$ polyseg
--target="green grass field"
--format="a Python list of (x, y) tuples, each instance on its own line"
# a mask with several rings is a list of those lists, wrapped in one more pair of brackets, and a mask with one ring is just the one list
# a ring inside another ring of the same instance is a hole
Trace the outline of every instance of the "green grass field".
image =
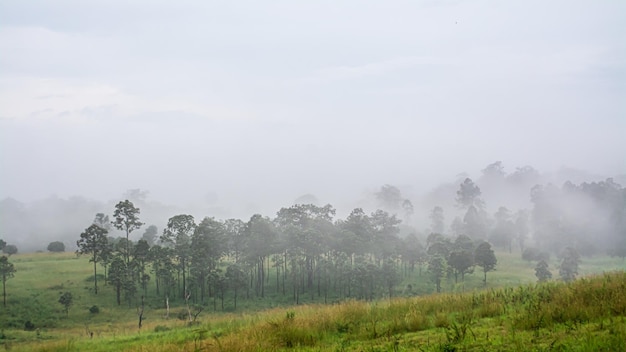
[[(534, 264), (522, 261), (518, 254), (498, 253), (497, 271), (488, 273), (488, 288), (483, 288), (481, 272), (466, 276), (465, 283), (454, 284), (454, 280), (444, 281), (445, 294), (393, 299), (374, 302), (351, 301), (330, 305), (323, 305), (313, 301), (294, 307), (276, 297), (276, 301), (242, 300), (237, 312), (227, 313), (207, 307), (192, 326), (175, 317), (184, 307), (173, 307), (169, 319), (165, 319), (165, 311), (158, 299), (148, 300), (143, 328), (139, 329), (136, 307), (117, 306), (112, 289), (101, 282), (99, 295), (93, 293), (93, 268), (86, 257), (77, 258), (73, 253), (56, 254), (39, 253), (14, 255), (10, 258), (18, 272), (7, 283), (7, 307), (0, 310), (0, 318), (3, 329), (0, 333), (0, 343), (6, 350), (25, 351), (35, 350), (48, 351), (179, 351), (223, 350), (228, 351), (257, 351), (291, 349), (318, 351), (359, 350), (363, 351), (542, 350), (625, 350), (626, 332), (626, 262), (606, 257), (584, 258), (580, 267), (581, 274), (617, 272), (583, 279), (568, 285), (554, 282), (535, 286)], [(420, 277), (407, 277), (401, 285), (411, 284), (415, 286), (414, 292), (432, 292), (432, 284)], [(67, 317), (62, 305), (57, 302), (61, 293), (68, 291), (75, 297)], [(100, 308), (99, 314), (90, 313), (89, 308), (95, 305)], [(557, 277), (556, 262), (551, 262), (552, 274)], [(26, 320), (35, 326), (25, 331)]]

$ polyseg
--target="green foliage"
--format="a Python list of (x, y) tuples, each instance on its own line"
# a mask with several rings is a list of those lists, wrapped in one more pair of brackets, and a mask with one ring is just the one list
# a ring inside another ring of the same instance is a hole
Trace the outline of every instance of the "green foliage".
[(18, 253), (18, 249), (17, 246), (10, 244), (6, 245), (2, 248), (2, 252), (9, 255), (13, 255)]
[(73, 296), (71, 292), (66, 291), (62, 294), (61, 295), (58, 301), (58, 303), (59, 303), (64, 306), (64, 309), (66, 313), (66, 315), (69, 315), (69, 309), (73, 303)]
[(100, 310), (98, 306), (96, 305), (94, 305), (89, 308), (89, 312), (92, 314), (96, 314), (100, 313)]
[(63, 242), (59, 241), (55, 241), (48, 244), (50, 245), (47, 246), (47, 250), (51, 252), (64, 252), (65, 250), (65, 246)]
[(548, 263), (544, 260), (540, 260), (535, 268), (535, 275), (537, 278), (539, 282), (544, 282), (552, 278), (552, 274), (549, 270)]
[(3, 306), (7, 307), (6, 306), (6, 283), (9, 279), (14, 277), (14, 273), (17, 271), (14, 266), (13, 263), (9, 262), (7, 256), (0, 256), (0, 280), (2, 281), (3, 293)]
[(94, 286), (95, 294), (98, 294), (97, 277), (97, 262), (103, 259), (103, 254), (107, 252), (108, 244), (108, 240), (106, 236), (107, 230), (97, 224), (91, 224), (80, 236), (80, 238), (77, 242), (78, 249), (76, 254), (86, 254), (91, 255), (90, 261), (93, 262), (94, 278)]
[(475, 261), (476, 265), (483, 268), (484, 276), (484, 283), (486, 286), (487, 278), (486, 273), (495, 269), (497, 262), (494, 251), (491, 249), (491, 245), (487, 242), (483, 242), (478, 245), (475, 251)]
[(563, 252), (561, 256), (561, 263), (559, 269), (559, 274), (564, 281), (571, 281), (575, 279), (578, 274), (578, 268), (580, 261), (580, 256), (576, 250), (571, 247), (567, 247)]

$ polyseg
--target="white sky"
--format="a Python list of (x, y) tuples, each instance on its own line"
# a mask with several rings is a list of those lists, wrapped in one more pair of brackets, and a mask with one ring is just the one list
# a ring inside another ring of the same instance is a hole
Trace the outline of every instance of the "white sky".
[(274, 202), (285, 206), (298, 196), (310, 192), (331, 203), (339, 197), (353, 197), (386, 183), (426, 189), (465, 171), (475, 175), (487, 164), (501, 159), (509, 171), (528, 164), (547, 172), (566, 166), (608, 175), (626, 174), (626, 11), (625, 1), (119, 1), (37, 1), (5, 0), (0, 3), (0, 199), (10, 196), (25, 202), (55, 194), (61, 196), (81, 195), (102, 200), (115, 199), (131, 187), (149, 190), (151, 198), (178, 204), (206, 200), (207, 194), (248, 203)]

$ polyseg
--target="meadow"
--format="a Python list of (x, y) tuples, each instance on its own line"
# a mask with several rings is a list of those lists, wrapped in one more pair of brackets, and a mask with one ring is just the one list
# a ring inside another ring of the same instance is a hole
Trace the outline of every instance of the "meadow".
[[(346, 350), (367, 351), (544, 350), (605, 351), (626, 350), (626, 265), (622, 260), (606, 257), (584, 258), (579, 269), (582, 278), (572, 283), (554, 281), (535, 285), (534, 264), (521, 260), (518, 253), (498, 253), (498, 270), (488, 273), (488, 286), (483, 288), (481, 273), (468, 274), (464, 283), (454, 284), (454, 279), (443, 282), (443, 294), (429, 294), (435, 289), (423, 273), (417, 272), (404, 278), (401, 287), (411, 284), (413, 288), (406, 296), (370, 302), (347, 301), (324, 304), (314, 297), (295, 307), (279, 299), (259, 300), (252, 298), (239, 302), (237, 311), (205, 308), (193, 323), (176, 318), (187, 310), (181, 304), (172, 308), (168, 320), (161, 300), (148, 297), (143, 326), (139, 329), (137, 307), (116, 304), (112, 288), (103, 284), (98, 295), (93, 292), (93, 268), (86, 257), (77, 257), (72, 253), (40, 253), (15, 255), (10, 258), (17, 270), (15, 277), (7, 281), (7, 306), (0, 309), (0, 347), (14, 351), (253, 351), (281, 350), (340, 351)], [(71, 292), (74, 299), (67, 315), (58, 299), (63, 292)], [(552, 273), (557, 277), (556, 262), (551, 262)], [(224, 306), (231, 307), (227, 298)]]

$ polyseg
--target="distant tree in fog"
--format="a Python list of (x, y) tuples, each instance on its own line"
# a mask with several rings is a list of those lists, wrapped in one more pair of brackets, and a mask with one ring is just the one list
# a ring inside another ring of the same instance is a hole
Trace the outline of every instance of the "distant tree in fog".
[(577, 250), (567, 246), (561, 255), (561, 263), (559, 269), (559, 274), (563, 281), (569, 282), (575, 279), (578, 274), (578, 269), (580, 261), (580, 256)]
[(409, 199), (405, 199), (402, 203), (402, 208), (404, 211), (404, 218), (407, 223), (409, 223), (411, 218), (414, 213), (414, 207), (412, 203)]
[(446, 272), (446, 262), (443, 256), (439, 255), (433, 255), (430, 259), (428, 263), (428, 267), (427, 271), (431, 279), (436, 285), (436, 292), (441, 292), (441, 281)]
[(552, 274), (549, 269), (548, 263), (544, 260), (540, 260), (537, 264), (535, 268), (535, 275), (538, 279), (539, 282), (544, 282), (552, 278)]
[(150, 247), (151, 246), (154, 245), (157, 237), (158, 231), (157, 227), (155, 225), (151, 225), (147, 227), (142, 235), (141, 239), (146, 241)]
[(10, 244), (7, 245), (6, 244), (2, 250), (3, 253), (10, 255), (16, 254), (18, 253), (18, 249), (17, 246)]
[(464, 233), (465, 233), (465, 226), (462, 219), (458, 216), (453, 219), (453, 220), (450, 226), (451, 233), (454, 235), (460, 235)]
[(486, 217), (485, 212), (478, 209), (472, 205), (468, 208), (463, 220), (463, 233), (475, 239), (486, 239), (488, 230), (487, 225), (487, 221)]
[(458, 207), (462, 209), (466, 209), (472, 206), (482, 209), (484, 205), (483, 201), (480, 198), (481, 192), (480, 188), (476, 185), (474, 183), (470, 178), (466, 178), (463, 183), (460, 184), (460, 187), (456, 194), (457, 194), (456, 200)]
[(381, 206), (388, 210), (395, 211), (399, 209), (403, 200), (400, 190), (396, 187), (392, 185), (387, 184), (382, 186), (379, 192), (376, 193), (376, 197), (378, 200)]
[[(129, 234), (135, 230), (139, 229), (143, 224), (139, 219), (140, 209), (134, 206), (132, 202), (128, 200), (121, 201), (115, 206), (114, 217), (114, 225), (117, 230), (125, 231), (126, 235), (127, 245), (130, 245)], [(126, 247), (126, 263), (128, 266), (130, 259), (130, 247)]]
[(47, 250), (51, 252), (64, 252), (65, 250), (65, 246), (63, 242), (57, 241), (56, 241), (49, 243), (49, 245), (47, 246)]
[(430, 216), (429, 215), (431, 222), (431, 231), (435, 233), (438, 233), (443, 234), (445, 230), (445, 226), (444, 221), (444, 219), (445, 221), (443, 208), (439, 206), (435, 206), (432, 210)]
[(187, 273), (189, 269), (189, 261), (191, 254), (191, 237), (194, 233), (197, 227), (193, 216), (185, 214), (181, 214), (171, 217), (168, 221), (167, 225), (160, 239), (163, 244), (168, 245), (172, 247), (177, 258), (183, 281), (181, 297), (185, 297), (187, 290)]
[(505, 176), (504, 168), (501, 161), (497, 161), (493, 163), (488, 165), (482, 170), (483, 176), (486, 179), (490, 182), (493, 182), (497, 180), (503, 180)]
[(0, 239), (0, 250), (3, 250), (7, 244), (4, 240)]
[(495, 246), (508, 249), (510, 254), (512, 251), (512, 246), (516, 231), (515, 225), (512, 220), (512, 213), (505, 207), (501, 206), (494, 215), (495, 221), (495, 225), (491, 231), (489, 239)]
[(528, 211), (524, 210), (519, 210), (516, 215), (515, 226), (515, 238), (520, 248), (520, 251), (523, 252), (525, 248), (525, 242), (528, 237), (529, 231), (529, 218)]
[(110, 232), (112, 228), (111, 222), (110, 224), (109, 216), (104, 214), (105, 213), (97, 213), (95, 216), (93, 223), (106, 230)]

